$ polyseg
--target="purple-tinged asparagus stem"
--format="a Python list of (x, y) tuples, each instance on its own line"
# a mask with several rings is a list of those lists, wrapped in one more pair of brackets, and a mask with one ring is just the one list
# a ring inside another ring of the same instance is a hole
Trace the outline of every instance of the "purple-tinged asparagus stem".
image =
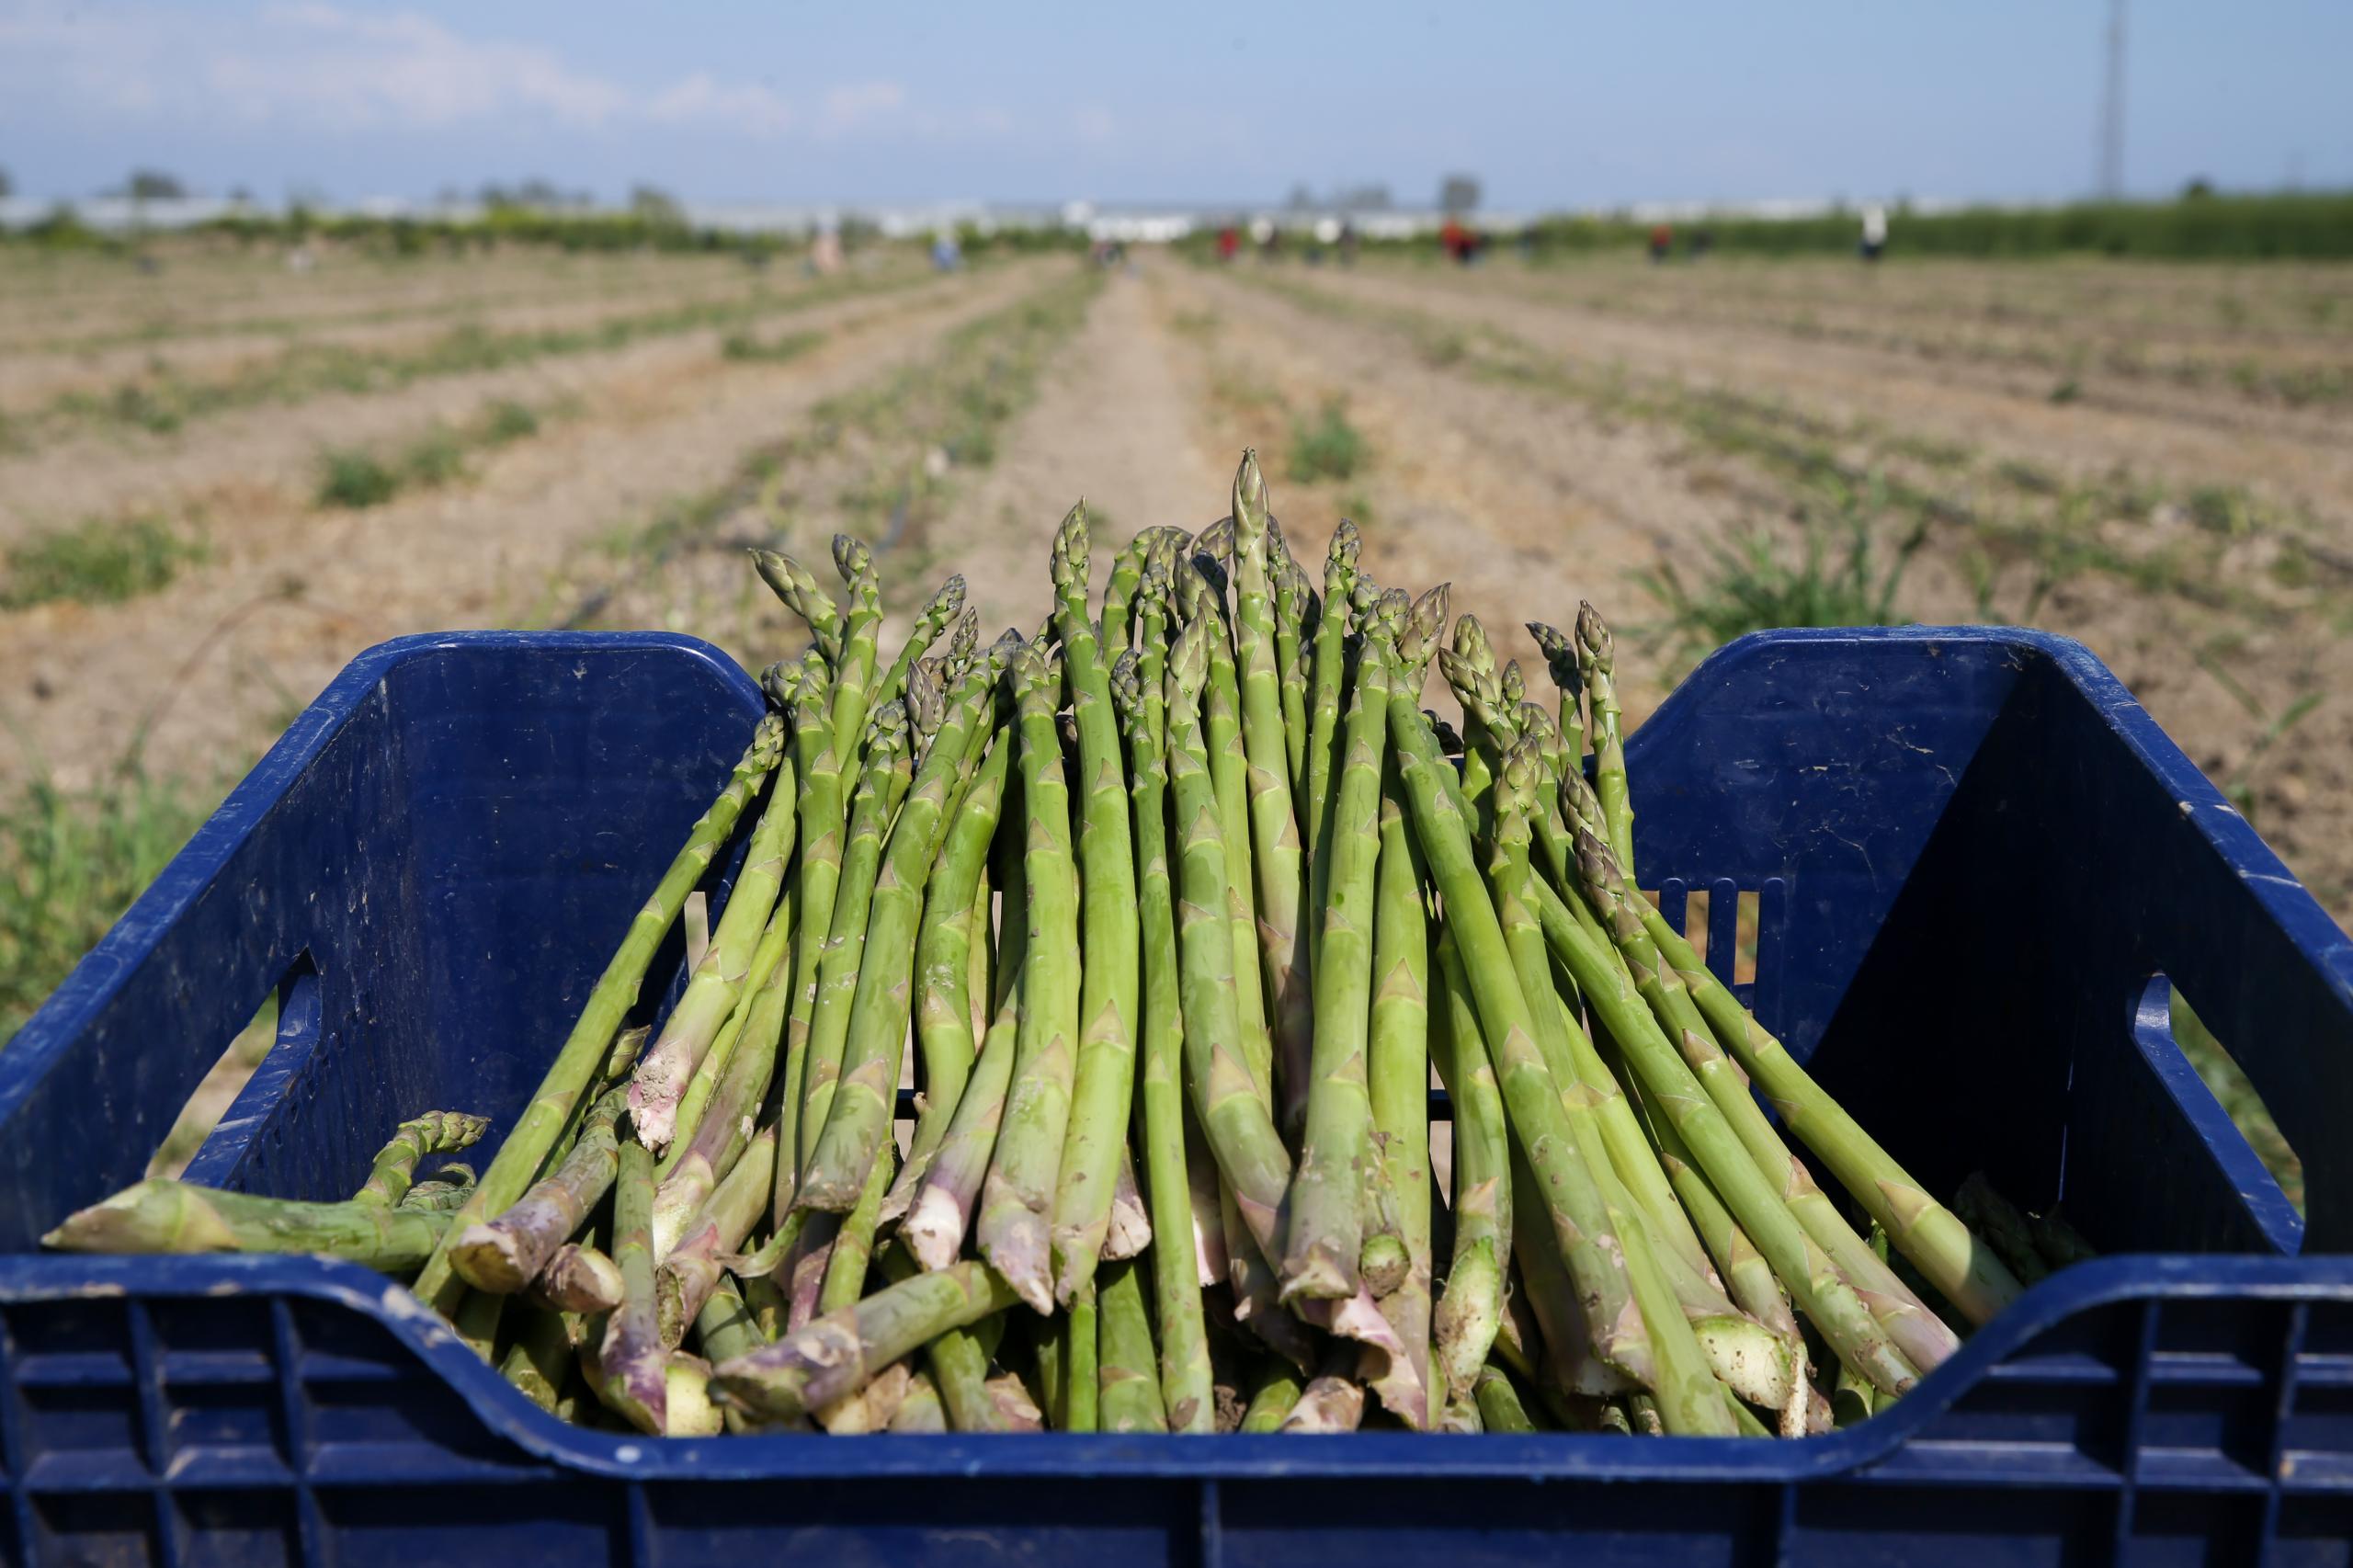
[[(608, 1058), (621, 1017), (634, 1002), (651, 957), (677, 918), (688, 892), (701, 880), (747, 801), (774, 767), (785, 744), (782, 722), (772, 714), (761, 721), (728, 782), (696, 825), (654, 892), (640, 909), (534, 1096), (445, 1236), (454, 1236), (513, 1204), (533, 1181)], [(428, 1261), (413, 1288), (419, 1298), (444, 1313), (454, 1311), (466, 1288), (443, 1252)]]
[(769, 800), (754, 831), (745, 863), (708, 945), (656, 1040), (636, 1064), (630, 1093), (631, 1124), (652, 1150), (666, 1147), (671, 1141), (681, 1097), (743, 994), (781, 888), (794, 840), (798, 788), (795, 758), (787, 751), (773, 774)]
[(1011, 1306), (1021, 1299), (992, 1267), (969, 1259), (943, 1270), (917, 1274), (813, 1322), (770, 1345), (716, 1368), (712, 1384), (723, 1398), (767, 1418), (786, 1419), (808, 1414), (860, 1389), (877, 1373), (949, 1329), (964, 1327)]
[(568, 1243), (557, 1249), (534, 1281), (534, 1292), (553, 1308), (575, 1313), (607, 1313), (620, 1305), (625, 1285), (619, 1267), (608, 1254), (589, 1244)]
[(540, 1273), (555, 1252), (571, 1238), (613, 1182), (619, 1160), (615, 1125), (626, 1104), (627, 1089), (610, 1090), (593, 1106), (577, 1142), (558, 1169), (534, 1185), (515, 1206), (492, 1221), (472, 1225), (447, 1249), (454, 1268), (473, 1288), (500, 1294), (520, 1290)]
[(902, 1224), (906, 1245), (926, 1269), (946, 1269), (961, 1252), (994, 1151), (1018, 1049), (1022, 959), (1027, 926), (1025, 884), (1017, 856), (1003, 895), (1006, 947), (1000, 953), (1004, 982), (996, 1013), (944, 1137)]
[(1131, 1153), (1123, 1145), (1120, 1153), (1107, 1230), (1100, 1249), (1100, 1259), (1107, 1262), (1131, 1259), (1142, 1255), (1153, 1241), (1153, 1228), (1135, 1174)]
[(1328, 1353), (1316, 1376), (1308, 1382), (1277, 1430), (1289, 1435), (1322, 1435), (1354, 1432), (1361, 1424), (1366, 1403), (1366, 1387), (1353, 1376), (1353, 1358), (1337, 1350)]
[(676, 1348), (714, 1290), (722, 1273), (722, 1257), (740, 1247), (756, 1223), (765, 1215), (771, 1191), (777, 1132), (772, 1124), (754, 1139), (725, 1179), (719, 1184), (699, 1217), (659, 1266), (656, 1279), (657, 1322), (665, 1348)]
[(614, 1187), (614, 1259), (623, 1278), (622, 1301), (609, 1317), (598, 1357), (605, 1379), (600, 1392), (607, 1404), (643, 1431), (659, 1436), (666, 1429), (668, 1414), (667, 1356), (660, 1342), (651, 1229), (653, 1155), (633, 1138), (621, 1145)]
[(1059, 674), (1043, 651), (1033, 644), (1016, 660), (1014, 680), (1020, 713), (1020, 762), (1028, 835), (1025, 855), (1028, 929), (1018, 1046), (1003, 1119), (983, 1188), (976, 1227), (980, 1251), (1035, 1311), (1050, 1313), (1054, 1301), (1050, 1256), (1050, 1217), (1068, 1120), (1079, 1023), (1079, 899), (1072, 846), (1069, 794), (1055, 711)]

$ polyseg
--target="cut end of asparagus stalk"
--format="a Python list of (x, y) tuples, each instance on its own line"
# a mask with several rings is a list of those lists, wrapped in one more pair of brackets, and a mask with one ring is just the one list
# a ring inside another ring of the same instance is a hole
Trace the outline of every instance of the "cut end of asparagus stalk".
[(620, 1271), (610, 1256), (597, 1248), (569, 1243), (557, 1250), (539, 1277), (537, 1288), (549, 1303), (563, 1311), (584, 1312), (609, 1312), (620, 1304), (625, 1290)]

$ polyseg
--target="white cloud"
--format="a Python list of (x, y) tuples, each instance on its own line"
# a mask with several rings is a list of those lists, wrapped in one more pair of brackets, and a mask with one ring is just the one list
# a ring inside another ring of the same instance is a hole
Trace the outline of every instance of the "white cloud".
[(225, 119), (292, 131), (418, 130), (540, 124), (572, 131), (651, 126), (691, 127), (770, 140), (801, 131), (828, 139), (881, 126), (906, 108), (906, 90), (893, 81), (855, 81), (821, 92), (808, 113), (767, 85), (699, 72), (647, 90), (577, 67), (540, 45), (463, 34), (417, 12), (366, 12), (311, 0), (228, 17), (163, 9), (70, 10), (56, 0), (0, 8), (0, 103), (116, 120), (209, 123)]
[(852, 131), (892, 115), (904, 106), (906, 95), (903, 86), (892, 82), (876, 81), (843, 85), (830, 89), (824, 97), (820, 125), (825, 132), (835, 134)]
[(715, 125), (759, 135), (778, 135), (792, 130), (797, 119), (787, 101), (765, 86), (755, 84), (725, 84), (699, 71), (654, 94), (643, 106), (644, 118), (656, 123), (673, 125)]

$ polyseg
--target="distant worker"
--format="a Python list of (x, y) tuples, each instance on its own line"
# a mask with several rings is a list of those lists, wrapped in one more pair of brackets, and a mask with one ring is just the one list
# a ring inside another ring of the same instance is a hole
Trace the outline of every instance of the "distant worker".
[(1693, 233), (1688, 243), (1688, 253), (1690, 259), (1696, 261), (1704, 257), (1711, 252), (1714, 241), (1711, 230), (1702, 227)]
[(839, 234), (833, 227), (821, 228), (812, 243), (808, 259), (809, 269), (817, 276), (831, 276), (840, 271), (844, 262), (843, 247)]
[(1250, 228), (1251, 237), (1261, 261), (1267, 262), (1278, 259), (1280, 243), (1280, 232), (1271, 219), (1261, 217), (1252, 221)]
[(943, 273), (952, 272), (961, 268), (962, 259), (960, 244), (952, 233), (943, 230), (936, 233), (931, 251), (931, 260), (936, 271)]
[(1884, 210), (1876, 204), (1864, 206), (1861, 217), (1861, 235), (1859, 251), (1864, 260), (1874, 263), (1881, 257), (1887, 240), (1887, 221)]
[(1220, 229), (1217, 236), (1216, 244), (1219, 260), (1229, 264), (1234, 260), (1240, 247), (1240, 233), (1233, 224), (1227, 224)]
[(1359, 244), (1359, 237), (1352, 221), (1344, 221), (1341, 225), (1337, 242), (1338, 256), (1341, 266), (1352, 266), (1356, 258)]
[(1442, 249), (1449, 258), (1461, 266), (1470, 266), (1475, 261), (1485, 244), (1485, 237), (1456, 218), (1449, 216), (1441, 229), (1439, 237)]
[(1654, 264), (1665, 262), (1672, 255), (1673, 236), (1671, 227), (1664, 222), (1655, 225), (1650, 233), (1648, 244), (1648, 255)]

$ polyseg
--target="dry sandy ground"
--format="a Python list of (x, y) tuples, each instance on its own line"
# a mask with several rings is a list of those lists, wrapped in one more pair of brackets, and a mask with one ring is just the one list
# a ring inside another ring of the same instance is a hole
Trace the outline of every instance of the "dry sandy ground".
[[(205, 332), (144, 341), (60, 348), (12, 349), (0, 356), (0, 415), (34, 417), (54, 399), (70, 392), (100, 392), (163, 372), (200, 383), (222, 381), (272, 362), (293, 347), (335, 347), (357, 351), (415, 349), (460, 329), (500, 333), (574, 329), (655, 310), (755, 297), (755, 285), (741, 278), (688, 288), (670, 286), (621, 292), (609, 288), (547, 294), (528, 292), (502, 300), (432, 300), (389, 316), (375, 309), (359, 312), (358, 320), (331, 318), (306, 324), (301, 331), (259, 330)], [(797, 279), (757, 293), (789, 299)]]
[[(665, 499), (714, 484), (817, 400), (904, 363), (949, 327), (1004, 302), (1031, 278), (1018, 267), (836, 310), (824, 344), (786, 365), (733, 365), (670, 346), (608, 363), (585, 413), (489, 459), (473, 483), (403, 498), (371, 511), (329, 516), (257, 499), (210, 562), (152, 597), (112, 607), (51, 605), (0, 620), (0, 725), (28, 738), (64, 782), (85, 779), (121, 756), (127, 739), (142, 734), (147, 765), (202, 779), (233, 775), (358, 651), (390, 637), (421, 631), (525, 622), (561, 592), (563, 561), (613, 528), (643, 522)], [(14, 746), (0, 756), (0, 777), (21, 778), (32, 759)]]
[(12, 350), (69, 350), (224, 331), (300, 330), (309, 325), (437, 311), (452, 314), (509, 303), (612, 294), (649, 297), (744, 281), (756, 274), (736, 259), (721, 257), (569, 256), (519, 251), (480, 256), (391, 260), (329, 256), (310, 272), (292, 272), (276, 254), (175, 261), (154, 274), (141, 273), (126, 262), (83, 257), (0, 257), (0, 346)]
[(1836, 343), (1803, 342), (1768, 330), (1627, 319), (1485, 286), (1482, 277), (1442, 273), (1420, 278), (1384, 272), (1318, 276), (1313, 284), (1355, 300), (1429, 311), (1506, 332), (1521, 342), (1586, 361), (1681, 377), (1693, 384), (1795, 400), (1841, 419), (1861, 419), (1964, 444), (1995, 448), (2072, 476), (2093, 476), (2119, 468), (2183, 485), (2234, 483), (2313, 514), (2353, 540), (2353, 425), (2338, 417), (2271, 415), (2228, 424), (2182, 417), (2169, 395), (2161, 406), (2104, 406), (2096, 402), (2052, 404), (2050, 376), (1921, 361), (1916, 356)]
[[(2031, 607), (2034, 624), (2083, 639), (2110, 665), (2212, 778), (2246, 789), (2256, 825), (2334, 911), (2353, 911), (2353, 621), (2341, 589), (2282, 589), (2269, 578), (2266, 540), (2249, 538), (2225, 551), (2212, 581), (2192, 580), (2178, 592), (2149, 592), (2109, 572), (2079, 571)], [(2241, 483), (2353, 526), (2353, 459), (2290, 433), (2268, 443), (2268, 468), (2249, 457), (2250, 445), (2146, 412), (2065, 407), (1940, 380), (1935, 368), (1851, 349), (1829, 350), (1704, 327), (1615, 321), (1482, 292), (1476, 279), (1325, 276), (1311, 285), (1349, 298), (1508, 330), (1514, 342), (1586, 369), (1620, 362), (1698, 386), (1728, 385), (1808, 414), (1870, 420), (1881, 430), (1962, 442), (1995, 459), (2018, 458), (2125, 482), (2156, 477), (2170, 485)], [(1650, 561), (1673, 549), (1688, 565), (1695, 545), (1737, 527), (1786, 522), (1792, 502), (1785, 485), (1745, 460), (1700, 449), (1677, 429), (1427, 364), (1401, 334), (1368, 322), (1331, 318), (1257, 288), (1249, 274), (1189, 280), (1251, 330), (1250, 350), (1302, 370), (1326, 366), (1372, 443), (1375, 476), (1388, 472), (1387, 406), (1403, 391), (1422, 442), (1468, 425), (1462, 437), (1525, 477), (1559, 471), (1558, 495), (1600, 498), (1623, 527), (1650, 536)], [(1563, 504), (1535, 555), (1567, 572), (1621, 623), (1639, 621), (1656, 608), (1625, 581), (1625, 568), (1650, 563)], [(1973, 544), (1965, 528), (1938, 533), (1905, 579), (1898, 608), (1929, 622), (1982, 619), (1961, 561)], [(2086, 523), (2104, 539), (2188, 525), (2120, 519)], [(2284, 742), (2266, 743), (2273, 724), (2313, 692), (2321, 695)], [(1630, 710), (1645, 709), (1659, 692), (1656, 679), (1635, 682)], [(2253, 603), (2211, 603), (2198, 596), (2221, 585)], [(1997, 602), (1995, 616), (2022, 614), (2015, 590)], [(1544, 566), (1529, 564), (1509, 579), (1541, 583)]]
[(1086, 324), (1045, 381), (1038, 401), (1016, 420), (995, 466), (957, 509), (957, 521), (926, 540), (929, 554), (963, 573), (984, 628), (1033, 629), (1051, 608), (1048, 544), (1063, 516), (1083, 496), (1095, 518), (1094, 578), (1099, 587), (1112, 551), (1142, 528), (1163, 525), (1200, 528), (1226, 514), (1233, 462), (1206, 442), (1197, 403), (1173, 364), (1169, 334), (1152, 308), (1150, 278), (1171, 269), (1161, 264), (1108, 279)]
[[(364, 445), (416, 435), (437, 421), (462, 422), (496, 399), (514, 399), (535, 404), (593, 394), (598, 388), (664, 378), (713, 360), (724, 332), (710, 329), (650, 337), (617, 349), (543, 357), (492, 370), (423, 378), (397, 390), (368, 393), (324, 393), (295, 403), (239, 409), (194, 423), (170, 437), (131, 432), (86, 433), (0, 457), (0, 544), (85, 517), (150, 509), (177, 516), (193, 500), (215, 514), (230, 514), (256, 488), (304, 493), (316, 482), (320, 452), (329, 446)], [(775, 313), (744, 324), (762, 334), (824, 328), (904, 309), (917, 296), (884, 290), (868, 298), (853, 296), (813, 306), (780, 291)]]

